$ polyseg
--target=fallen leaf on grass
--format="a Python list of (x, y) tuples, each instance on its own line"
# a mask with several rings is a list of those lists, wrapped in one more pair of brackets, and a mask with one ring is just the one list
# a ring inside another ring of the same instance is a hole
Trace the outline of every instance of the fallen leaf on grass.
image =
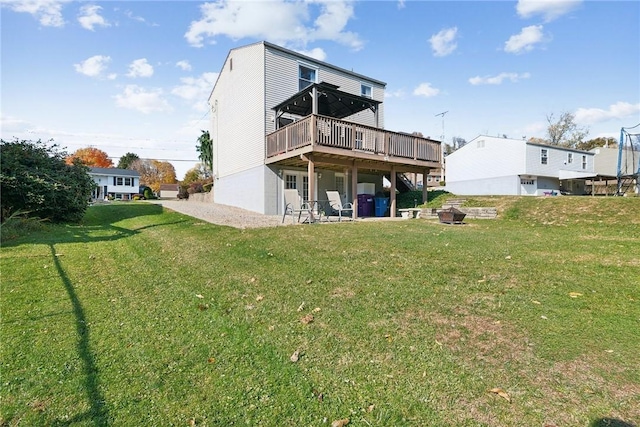
[(314, 318), (315, 317), (311, 314), (307, 314), (307, 315), (300, 319), (300, 322), (305, 325), (310, 323), (313, 322)]
[(582, 293), (574, 292), (570, 292), (569, 295), (572, 298), (576, 298), (584, 295)]
[(505, 257), (506, 260), (510, 260), (513, 258), (509, 255)]
[(313, 283), (313, 279), (308, 279), (307, 281), (306, 279), (306, 284), (308, 285), (312, 283)]
[(532, 300), (532, 303), (537, 305), (541, 305), (541, 302), (540, 302), (536, 300)]
[(259, 295), (256, 297), (256, 301), (259, 302), (263, 300), (265, 298), (261, 295)]
[(349, 424), (350, 420), (347, 418), (344, 419), (332, 421), (331, 427), (343, 427)]
[(317, 307), (312, 310), (312, 311), (316, 313), (321, 311), (322, 310), (318, 307)]
[(295, 363), (298, 362), (300, 354), (299, 350), (296, 350), (291, 356), (290, 358), (291, 362)]
[(510, 396), (509, 396), (507, 392), (500, 388), (493, 388), (490, 390), (488, 390), (492, 393), (496, 394), (509, 402), (511, 402)]
[(211, 364), (211, 363), (215, 363), (215, 358), (213, 357), (209, 357), (207, 361)]
[(385, 334), (385, 336), (384, 336), (387, 340), (389, 342), (393, 341), (392, 340), (392, 336), (389, 334)]
[(204, 297), (204, 296), (200, 294), (196, 294), (195, 296), (200, 299), (203, 299)]
[(371, 412), (375, 409), (375, 405), (373, 404), (372, 404), (368, 406), (367, 411), (368, 412), (370, 413)]
[(304, 309), (305, 303), (306, 302), (302, 302), (297, 309), (298, 312), (300, 312)]
[(209, 304), (199, 304), (198, 307), (200, 311), (203, 311), (208, 309), (209, 308)]

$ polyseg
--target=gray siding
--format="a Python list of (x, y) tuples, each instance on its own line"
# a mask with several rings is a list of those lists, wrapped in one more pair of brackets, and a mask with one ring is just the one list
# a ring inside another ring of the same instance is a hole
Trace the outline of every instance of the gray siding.
[[(267, 126), (267, 134), (275, 130), (274, 114), (273, 107), (298, 92), (298, 76), (299, 64), (304, 64), (317, 69), (317, 82), (326, 82), (339, 86), (340, 90), (350, 93), (360, 95), (362, 82), (372, 87), (372, 96), (374, 100), (384, 101), (384, 86), (375, 80), (371, 80), (344, 72), (307, 57), (303, 57), (266, 46), (265, 67), (266, 71), (265, 86), (266, 93), (265, 100), (265, 115)], [(371, 126), (375, 126), (375, 118), (373, 112), (367, 110), (344, 119)], [(384, 110), (381, 106), (378, 118), (379, 127), (384, 127)]]
[[(560, 170), (583, 172), (593, 172), (593, 154), (589, 153), (533, 144), (527, 144), (526, 153), (526, 174), (538, 176), (558, 177)], [(541, 164), (541, 151), (546, 148), (548, 154), (547, 159), (547, 164)], [(586, 168), (582, 169), (582, 158), (585, 154), (587, 158), (587, 163)], [(569, 151), (573, 154), (573, 162), (569, 164), (567, 160)]]

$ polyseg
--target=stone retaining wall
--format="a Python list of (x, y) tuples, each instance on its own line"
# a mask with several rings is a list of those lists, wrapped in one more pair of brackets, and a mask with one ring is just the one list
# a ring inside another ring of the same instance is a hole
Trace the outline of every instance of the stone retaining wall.
[[(465, 218), (474, 219), (493, 219), (497, 218), (497, 209), (494, 207), (459, 207), (455, 206), (455, 208), (462, 212), (466, 214)], [(421, 212), (421, 218), (438, 218), (438, 212), (444, 209), (447, 209), (446, 204), (442, 209), (434, 208), (423, 208)]]
[(213, 193), (211, 192), (208, 192), (204, 193), (196, 193), (190, 194), (188, 199), (187, 200), (187, 201), (192, 202), (198, 202), (200, 203), (205, 202), (212, 203), (213, 201)]

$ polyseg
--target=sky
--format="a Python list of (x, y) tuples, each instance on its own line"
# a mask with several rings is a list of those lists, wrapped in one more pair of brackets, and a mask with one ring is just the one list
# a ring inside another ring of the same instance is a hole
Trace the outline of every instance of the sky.
[(264, 40), (387, 83), (385, 99), (385, 128), (393, 131), (416, 132), (449, 143), (454, 136), (469, 141), (481, 134), (514, 138), (545, 137), (549, 117), (568, 112), (574, 114), (577, 124), (589, 130), (588, 138), (619, 137), (620, 128), (640, 124), (640, 1), (527, 0), (513, 1), (350, 1), (346, 0), (184, 1), (102, 1), (0, 0), (1, 48), (0, 132), (2, 139), (52, 140), (69, 152), (91, 146), (107, 152), (116, 165), (119, 157), (131, 151), (141, 157), (172, 162), (179, 179), (198, 162), (196, 141), (202, 130), (210, 130), (210, 110), (207, 100), (230, 49)]

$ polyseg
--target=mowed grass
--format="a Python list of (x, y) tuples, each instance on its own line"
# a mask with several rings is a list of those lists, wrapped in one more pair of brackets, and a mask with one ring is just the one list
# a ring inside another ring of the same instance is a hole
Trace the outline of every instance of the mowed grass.
[(230, 426), (329, 426), (334, 420), (349, 419), (351, 426), (555, 426), (638, 425), (640, 417), (640, 198), (559, 197), (475, 199), (469, 203), (500, 206), (500, 220), (468, 220), (464, 226), (445, 225), (432, 220), (328, 224), (241, 230), (209, 224), (144, 202), (91, 207), (82, 225), (49, 227), (3, 243), (0, 257), (2, 330), (0, 425)]

